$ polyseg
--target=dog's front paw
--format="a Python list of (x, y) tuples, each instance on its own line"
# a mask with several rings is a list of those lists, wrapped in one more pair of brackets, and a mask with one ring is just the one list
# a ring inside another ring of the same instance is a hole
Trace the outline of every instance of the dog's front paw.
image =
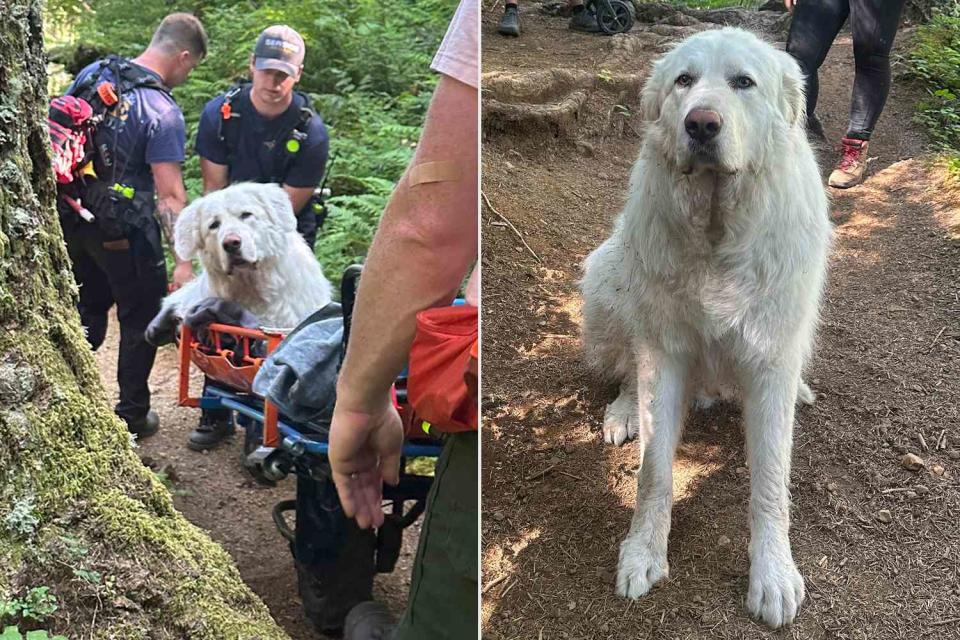
[(635, 599), (644, 595), (658, 582), (668, 577), (669, 571), (666, 548), (657, 548), (645, 535), (628, 535), (621, 544), (617, 577), (617, 594), (623, 597)]
[(639, 419), (636, 403), (622, 395), (606, 408), (603, 427), (604, 441), (609, 444), (620, 446), (628, 440), (636, 438), (639, 432)]
[(816, 395), (804, 381), (800, 380), (798, 387), (798, 401), (806, 405), (813, 405), (816, 400)]
[(805, 592), (803, 579), (787, 550), (786, 555), (770, 552), (762, 555), (751, 562), (748, 593), (746, 607), (749, 614), (761, 620), (773, 629), (792, 623), (804, 599)]

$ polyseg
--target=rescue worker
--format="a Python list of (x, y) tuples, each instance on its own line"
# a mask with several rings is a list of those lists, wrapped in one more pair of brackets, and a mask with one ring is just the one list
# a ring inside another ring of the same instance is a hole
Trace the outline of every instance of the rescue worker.
[[(391, 197), (370, 248), (359, 285), (347, 353), (340, 372), (329, 437), (329, 462), (345, 516), (354, 517), (359, 528), (378, 527), (384, 522), (382, 483), (397, 484), (404, 431), (389, 388), (408, 360), (420, 311), (449, 304), (467, 272), (474, 268), (464, 295), (468, 304), (479, 305), (479, 283), (476, 262), (478, 247), (478, 95), (479, 91), (478, 4), (472, 0), (462, 0), (430, 68), (440, 73), (414, 157)], [(404, 616), (395, 628), (384, 605), (369, 601), (355, 606), (345, 619), (344, 640), (457, 640), (476, 637), (478, 626), (478, 431), (463, 431), (444, 435), (444, 446), (428, 498)]]
[[(322, 181), (328, 153), (328, 135), (321, 117), (311, 109), (309, 97), (293, 89), (302, 76), (305, 47), (302, 37), (289, 26), (275, 25), (264, 30), (258, 38), (249, 65), (251, 81), (238, 83), (206, 104), (198, 126), (196, 150), (200, 157), (204, 194), (243, 181), (279, 183), (289, 196), (297, 217), (297, 229), (309, 246), (314, 247), (323, 204), (314, 193)], [(204, 410), (198, 427), (189, 435), (188, 446), (197, 451), (214, 448), (233, 431), (232, 411), (224, 410)]]
[[(78, 73), (67, 94), (93, 100), (95, 95), (109, 97), (113, 104), (93, 136), (96, 151), (79, 193), (85, 208), (95, 216), (88, 222), (61, 199), (57, 203), (65, 239), (79, 289), (79, 313), (89, 341), (95, 351), (103, 342), (107, 329), (107, 312), (116, 303), (120, 335), (117, 377), (120, 397), (114, 411), (125, 421), (130, 432), (144, 439), (159, 429), (159, 416), (150, 409), (149, 377), (157, 350), (144, 339), (144, 330), (159, 311), (168, 288), (166, 267), (161, 240), (160, 223), (172, 245), (173, 221), (188, 201), (181, 173), (186, 138), (184, 116), (169, 90), (183, 83), (207, 53), (207, 36), (199, 20), (191, 14), (174, 13), (163, 19), (145, 50), (132, 61), (113, 56), (92, 63)], [(193, 279), (191, 262), (176, 257), (172, 288), (178, 288)]]

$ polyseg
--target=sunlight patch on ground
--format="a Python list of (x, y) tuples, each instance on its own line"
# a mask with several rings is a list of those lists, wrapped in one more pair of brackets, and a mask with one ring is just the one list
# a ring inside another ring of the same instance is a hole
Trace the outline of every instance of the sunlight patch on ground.
[[(706, 478), (720, 470), (724, 465), (721, 454), (723, 447), (716, 445), (686, 444), (683, 451), (678, 452), (673, 465), (673, 491), (675, 504), (694, 496), (698, 485)], [(635, 462), (621, 473), (611, 472), (607, 485), (611, 492), (618, 496), (621, 505), (632, 511), (636, 501), (637, 475), (640, 469)], [(617, 451), (629, 453), (636, 450), (637, 444), (631, 443)], [(616, 465), (609, 465), (613, 470)]]
[(934, 208), (934, 217), (940, 227), (944, 229), (951, 240), (960, 242), (960, 179), (949, 171), (945, 163), (941, 162), (931, 168), (931, 173), (938, 188), (936, 192), (929, 194), (931, 202)]
[[(837, 236), (844, 236), (856, 238), (865, 238), (881, 230), (890, 228), (892, 225), (889, 220), (881, 220), (867, 213), (861, 212), (854, 212), (845, 224), (836, 230)], [(879, 257), (874, 254), (874, 258)]]
[(513, 559), (517, 557), (542, 535), (542, 531), (538, 526), (525, 532), (521, 532), (520, 537), (511, 542), (507, 541), (497, 544), (492, 544), (485, 550), (482, 565), (489, 573), (483, 578), (484, 588), (494, 589), (499, 592), (498, 598), (484, 597), (483, 602), (481, 624), (486, 625), (490, 617), (496, 609), (497, 602), (513, 585), (517, 578), (512, 577), (516, 569)]
[[(541, 334), (541, 340), (530, 348), (518, 347), (517, 351), (520, 356), (525, 359), (537, 358), (546, 356), (557, 357), (557, 352), (573, 348), (579, 351), (581, 347), (579, 330), (575, 329), (567, 332)], [(578, 292), (572, 295), (557, 295), (549, 297), (537, 310), (537, 315), (545, 318), (548, 314), (553, 315), (566, 316), (571, 324), (578, 328), (581, 323), (581, 300)], [(546, 276), (558, 282), (567, 282), (565, 275), (559, 272), (553, 272), (554, 276)], [(542, 271), (549, 272), (553, 270), (546, 269)]]

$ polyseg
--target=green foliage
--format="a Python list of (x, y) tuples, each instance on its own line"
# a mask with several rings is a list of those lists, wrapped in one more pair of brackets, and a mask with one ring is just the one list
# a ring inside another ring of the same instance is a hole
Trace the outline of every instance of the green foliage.
[(926, 127), (933, 141), (943, 149), (953, 172), (960, 166), (960, 69), (960, 3), (953, 3), (936, 11), (931, 21), (918, 29), (908, 60), (912, 74), (922, 82), (927, 92), (927, 97), (917, 105), (918, 112), (915, 119)]
[(172, 495), (179, 496), (190, 496), (194, 495), (193, 490), (178, 488), (169, 476), (169, 474), (163, 471), (153, 471), (151, 470), (156, 478)]
[(22, 600), (20, 615), (25, 619), (37, 621), (42, 621), (54, 613), (57, 609), (56, 597), (49, 592), (50, 588), (45, 586), (31, 588)]
[(44, 630), (32, 631), (28, 631), (25, 636), (20, 631), (18, 627), (14, 626), (7, 626), (0, 635), (0, 640), (68, 640), (65, 636), (60, 635), (54, 636), (50, 636), (48, 632)]
[(338, 196), (331, 198), (328, 202), (330, 212), (323, 233), (324, 242), (318, 242), (317, 255), (329, 278), (338, 279), (343, 270), (351, 264), (363, 262), (366, 251), (373, 234), (379, 214), (383, 211), (393, 185), (390, 181), (371, 177), (359, 180), (363, 191), (356, 195)]
[[(31, 620), (37, 622), (41, 622), (51, 615), (58, 609), (56, 597), (49, 592), (50, 588), (45, 586), (31, 588), (22, 598), (17, 598), (7, 601), (0, 601), (0, 620), (19, 618), (24, 621)], [(0, 636), (0, 640), (5, 637)]]
[(12, 509), (7, 515), (5, 519), (5, 523), (8, 530), (13, 533), (23, 537), (29, 537), (35, 531), (39, 521), (35, 513), (35, 505), (32, 497), (26, 497), (15, 501)]
[(303, 35), (307, 48), (304, 70), (298, 89), (310, 94), (330, 133), (331, 154), (335, 159), (327, 185), (333, 192), (330, 217), (318, 240), (317, 254), (331, 279), (337, 280), (344, 266), (363, 257), (392, 186), (399, 178), (412, 155), (437, 77), (428, 68), (457, 4), (457, 0), (420, 0), (416, 2), (386, 3), (367, 0), (304, 3), (297, 0), (279, 0), (262, 3), (245, 0), (192, 0), (150, 1), (133, 5), (127, 0), (101, 0), (88, 6), (80, 0), (49, 0), (46, 17), (58, 34), (71, 31), (70, 43), (135, 57), (147, 44), (153, 29), (166, 14), (175, 11), (191, 11), (201, 18), (209, 37), (209, 55), (184, 84), (173, 92), (183, 110), (188, 127), (188, 158), (185, 164), (185, 181), (191, 198), (199, 195), (202, 187), (198, 160), (191, 151), (198, 120), (204, 104), (248, 72), (249, 59), (257, 36), (267, 26), (283, 22)]
[(60, 536), (59, 539), (63, 544), (66, 554), (72, 563), (70, 567), (73, 573), (74, 577), (94, 585), (98, 585), (102, 583), (102, 575), (98, 572), (87, 567), (84, 562), (90, 550), (78, 539), (71, 536)]

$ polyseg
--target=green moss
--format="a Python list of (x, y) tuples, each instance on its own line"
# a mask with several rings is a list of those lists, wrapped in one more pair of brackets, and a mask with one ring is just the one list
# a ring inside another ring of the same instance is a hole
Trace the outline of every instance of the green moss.
[[(0, 526), (0, 593), (11, 593), (29, 586), (55, 585), (61, 608), (51, 619), (52, 630), (75, 638), (78, 629), (90, 629), (96, 616), (95, 637), (121, 640), (207, 638), (286, 638), (261, 601), (247, 588), (228, 554), (174, 510), (171, 497), (144, 467), (131, 448), (126, 430), (110, 409), (75, 309), (77, 295), (53, 204), (53, 184), (49, 171), (32, 173), (32, 165), (47, 166), (46, 149), (36, 141), (45, 139), (43, 43), (33, 39), (23, 16), (39, 13), (39, 1), (13, 0), (0, 30), (0, 58), (6, 84), (0, 91), (0, 113), (16, 113), (17, 117), (0, 123), (0, 273), (0, 360), (11, 384), (0, 385), (0, 520), (9, 515), (12, 505), (30, 495), (37, 523), (29, 545)], [(85, 561), (105, 578), (101, 585), (75, 577), (75, 558), (56, 539), (69, 535), (90, 549)]]

